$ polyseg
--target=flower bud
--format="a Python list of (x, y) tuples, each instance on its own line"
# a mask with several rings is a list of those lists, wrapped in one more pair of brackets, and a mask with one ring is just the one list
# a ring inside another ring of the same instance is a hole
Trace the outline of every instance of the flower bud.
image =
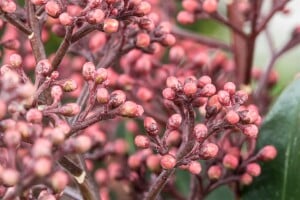
[(274, 159), (277, 155), (277, 151), (275, 147), (271, 145), (266, 145), (268, 146), (263, 147), (258, 154), (259, 154), (259, 159), (263, 161), (269, 161)]
[(146, 130), (149, 135), (154, 136), (158, 134), (158, 125), (156, 121), (152, 118), (150, 117), (146, 117), (144, 120), (144, 126)]
[(126, 155), (124, 154), (128, 153), (128, 151), (129, 147), (127, 142), (123, 139), (116, 139), (113, 144), (114, 146), (115, 153), (119, 155)]
[(11, 129), (5, 131), (3, 140), (6, 145), (10, 147), (15, 147), (20, 144), (21, 140), (21, 135), (18, 131)]
[(64, 190), (67, 185), (69, 180), (68, 176), (65, 172), (61, 171), (59, 171), (55, 172), (51, 177), (50, 180), (52, 187), (54, 190), (59, 192)]
[(91, 62), (86, 62), (83, 66), (82, 70), (82, 74), (85, 80), (93, 80), (95, 75), (96, 70), (95, 69), (95, 65)]
[(31, 0), (31, 2), (35, 5), (42, 5), (46, 3), (46, 0)]
[(181, 46), (177, 45), (175, 46), (174, 46), (170, 49), (169, 56), (170, 60), (174, 62), (179, 62), (184, 59), (185, 53), (184, 49)]
[(130, 155), (127, 162), (128, 162), (128, 166), (132, 169), (134, 170), (139, 168), (141, 166), (142, 162), (142, 155), (137, 153), (135, 154)]
[(52, 68), (52, 66), (49, 60), (48, 59), (44, 59), (42, 60), (41, 60), (37, 63), (36, 68), (36, 72), (41, 75), (48, 75), (49, 71), (50, 72)]
[(15, 186), (19, 181), (20, 176), (19, 172), (14, 169), (7, 168), (2, 171), (1, 177), (2, 181), (5, 186), (10, 187)]
[(140, 87), (137, 92), (137, 97), (141, 100), (145, 102), (149, 101), (153, 98), (153, 94), (152, 91), (145, 87)]
[(40, 176), (38, 177), (43, 177), (47, 175), (51, 172), (52, 164), (51, 160), (48, 158), (43, 157), (38, 159), (34, 162), (33, 172), (34, 170), (35, 175)]
[(32, 154), (34, 158), (43, 157), (47, 157), (52, 155), (51, 148), (52, 148), (52, 144), (48, 139), (40, 138), (36, 140), (33, 145), (32, 150)]
[(226, 106), (229, 106), (230, 104), (230, 96), (228, 92), (224, 90), (220, 90), (218, 93), (218, 99), (220, 103)]
[(244, 104), (248, 99), (248, 95), (245, 91), (241, 90), (237, 91), (235, 94), (235, 98), (236, 102), (240, 104)]
[(194, 128), (194, 135), (195, 137), (198, 142), (203, 142), (208, 136), (208, 131), (207, 127), (203, 124), (197, 124)]
[(209, 167), (208, 172), (207, 171), (209, 179), (213, 180), (217, 180), (221, 177), (222, 173), (222, 171), (221, 167), (217, 165), (212, 165), (214, 166)]
[(103, 22), (103, 21), (105, 17), (105, 13), (100, 9), (96, 9), (89, 11), (86, 16), (87, 22), (91, 24), (98, 24), (102, 22)]
[(178, 129), (180, 127), (182, 120), (182, 118), (180, 114), (173, 114), (168, 120), (168, 127), (172, 129)]
[(146, 1), (142, 1), (141, 3), (137, 5), (136, 9), (136, 13), (140, 15), (146, 15), (150, 13), (151, 11), (151, 4)]
[(205, 159), (206, 160), (216, 157), (218, 153), (219, 149), (217, 145), (213, 143), (207, 143), (203, 144), (200, 148), (200, 154), (201, 158)]
[(33, 108), (31, 109), (28, 111), (27, 111), (26, 115), (26, 119), (28, 122), (35, 123), (41, 123), (43, 118), (42, 112), (41, 112), (37, 109)]
[(206, 106), (206, 111), (208, 116), (213, 115), (211, 114), (215, 114), (217, 113), (221, 110), (222, 106), (219, 101), (218, 99), (218, 95), (213, 95), (213, 96), (209, 98)]
[(247, 111), (245, 111), (240, 113), (241, 119), (243, 121), (247, 123), (255, 123), (259, 116), (258, 112), (255, 110), (251, 109)]
[(177, 15), (177, 17), (176, 18), (179, 23), (185, 25), (191, 24), (195, 22), (195, 15), (193, 13), (185, 11), (180, 11)]
[(169, 88), (165, 88), (162, 92), (164, 98), (168, 100), (174, 100), (175, 98), (175, 91), (173, 89)]
[(46, 13), (52, 17), (56, 18), (60, 15), (61, 11), (61, 8), (59, 4), (54, 0), (50, 0), (46, 3), (45, 7)]
[(149, 34), (145, 33), (140, 33), (137, 35), (136, 42), (136, 46), (141, 48), (145, 48), (149, 46), (151, 42), (151, 38), (150, 38)]
[(192, 95), (196, 94), (197, 90), (197, 84), (193, 82), (189, 82), (185, 84), (184, 85), (183, 90), (185, 95), (188, 96), (194, 96)]
[(259, 164), (257, 163), (251, 163), (247, 165), (246, 168), (246, 172), (250, 175), (254, 177), (256, 177), (260, 175), (261, 173), (261, 168)]
[(119, 23), (116, 19), (108, 18), (109, 19), (105, 19), (104, 22), (103, 26), (104, 32), (109, 33), (113, 33), (117, 32), (119, 27)]
[(70, 116), (68, 117), (76, 115), (80, 112), (81, 109), (79, 105), (75, 103), (70, 103), (63, 105), (60, 109), (60, 113), (65, 116)]
[(59, 20), (61, 24), (65, 26), (69, 26), (73, 24), (74, 20), (72, 16), (71, 16), (66, 12), (63, 13), (59, 15)]
[(65, 81), (62, 85), (63, 91), (66, 92), (71, 92), (77, 89), (78, 87), (77, 83), (73, 80), (69, 80)]
[(116, 90), (112, 92), (110, 97), (109, 104), (114, 108), (118, 107), (119, 106), (125, 102), (126, 98), (126, 96), (124, 92), (120, 90)]
[(191, 163), (189, 165), (188, 169), (190, 173), (195, 174), (195, 175), (200, 174), (200, 173), (202, 170), (201, 164), (199, 162), (195, 161), (191, 161)]
[(7, 107), (6, 103), (2, 100), (0, 98), (0, 120), (2, 120), (5, 116), (7, 111)]
[(182, 90), (182, 85), (179, 80), (175, 77), (173, 76), (171, 76), (167, 78), (166, 83), (167, 87), (175, 90), (176, 91)]
[(251, 125), (248, 125), (243, 128), (243, 132), (247, 137), (255, 139), (256, 137), (257, 139), (258, 131), (259, 131), (257, 126), (253, 124), (249, 124)]
[(160, 164), (161, 156), (156, 154), (152, 154), (148, 156), (146, 160), (146, 165), (150, 171), (157, 172), (159, 172), (161, 168)]
[(7, 13), (13, 13), (15, 12), (17, 7), (16, 6), (15, 2), (10, 0), (4, 0), (0, 2), (0, 6), (3, 11)]
[(170, 154), (165, 154), (167, 155), (162, 156), (160, 163), (162, 167), (163, 168), (169, 170), (167, 169), (171, 169), (174, 168), (176, 164), (176, 160), (174, 156)]
[(199, 86), (197, 87), (203, 88), (205, 85), (213, 83), (212, 82), (212, 81), (210, 77), (208, 76), (201, 76), (198, 80), (197, 85)]
[(51, 96), (55, 101), (59, 101), (61, 98), (63, 94), (63, 91), (61, 87), (57, 85), (56, 85), (52, 87), (51, 90)]
[(140, 107), (135, 103), (131, 101), (126, 101), (125, 103), (121, 105), (119, 113), (121, 116), (128, 117), (137, 117), (142, 115), (144, 111), (143, 112), (143, 108)]
[(240, 178), (240, 180), (241, 184), (246, 185), (250, 185), (251, 184), (253, 180), (252, 176), (247, 173), (244, 173)]
[(109, 102), (110, 96), (108, 90), (105, 88), (98, 88), (96, 94), (96, 98), (98, 103), (103, 104), (105, 104)]
[(182, 7), (187, 11), (192, 13), (193, 12), (194, 12), (198, 9), (199, 5), (199, 3), (197, 1), (193, 0), (184, 0), (182, 3)]
[[(202, 88), (201, 92), (201, 96), (202, 95), (206, 97), (209, 97), (215, 94), (216, 92), (216, 87), (212, 84), (207, 84)], [(198, 83), (199, 85), (199, 80)]]
[(234, 111), (233, 110), (229, 110), (226, 114), (225, 118), (227, 122), (233, 125), (233, 124), (237, 124), (239, 122), (240, 118), (238, 114)]
[(225, 82), (224, 89), (226, 91), (231, 95), (233, 95), (235, 93), (236, 89), (236, 85), (232, 82), (227, 82), (226, 84)]
[(17, 68), (21, 66), (22, 62), (22, 57), (18, 54), (12, 54), (12, 56), (11, 54), (9, 58), (11, 66)]
[(59, 145), (57, 144), (62, 144), (64, 142), (65, 138), (65, 134), (62, 129), (58, 128), (55, 128), (51, 130), (49, 136), (51, 140), (53, 143)]
[(161, 43), (164, 45), (168, 46), (172, 46), (176, 43), (176, 39), (174, 35), (170, 34), (166, 34), (162, 40)]
[(236, 169), (239, 163), (239, 161), (237, 157), (233, 155), (229, 154), (226, 154), (223, 159), (223, 164), (226, 168), (231, 169)]
[(108, 176), (108, 172), (107, 174), (106, 170), (102, 169), (98, 169), (97, 171), (96, 169), (95, 176), (95, 180), (98, 185), (102, 186), (107, 184)]
[(134, 142), (137, 147), (140, 148), (149, 148), (150, 144), (150, 141), (148, 137), (146, 136), (141, 135), (137, 135), (135, 138)]
[(90, 150), (90, 149), (92, 146), (92, 142), (91, 138), (85, 135), (81, 135), (77, 137), (76, 137), (74, 141), (74, 147), (77, 153), (85, 153)]
[(208, 13), (212, 13), (217, 11), (218, 5), (218, 4), (217, 0), (204, 0), (203, 4), (202, 5), (203, 10)]
[(108, 74), (107, 70), (104, 68), (100, 68), (96, 70), (95, 77), (95, 83), (97, 84), (101, 84), (105, 81), (107, 80)]

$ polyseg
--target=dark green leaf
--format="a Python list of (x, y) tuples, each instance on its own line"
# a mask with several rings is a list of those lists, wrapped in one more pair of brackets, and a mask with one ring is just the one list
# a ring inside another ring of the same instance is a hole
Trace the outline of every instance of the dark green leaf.
[(206, 200), (234, 200), (234, 196), (232, 192), (228, 187), (229, 186), (222, 186), (218, 188), (210, 193), (205, 199)]

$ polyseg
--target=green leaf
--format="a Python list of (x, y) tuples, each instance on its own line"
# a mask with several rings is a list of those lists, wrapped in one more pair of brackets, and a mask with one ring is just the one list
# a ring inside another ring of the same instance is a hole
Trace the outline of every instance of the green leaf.
[(217, 189), (212, 191), (205, 199), (206, 200), (223, 200), (221, 199), (228, 200), (234, 200), (234, 196), (232, 192), (229, 188), (228, 186), (222, 186), (218, 188)]
[(253, 199), (274, 200), (296, 200), (300, 199), (300, 177), (299, 173), (300, 167), (300, 80), (296, 80), (284, 90), (272, 108), (269, 114), (268, 114), (260, 132), (260, 137), (258, 141), (258, 149), (269, 144), (276, 146), (278, 153), (277, 158), (273, 161), (262, 164), (262, 175), (255, 180), (251, 187), (246, 187), (243, 192), (243, 200)]

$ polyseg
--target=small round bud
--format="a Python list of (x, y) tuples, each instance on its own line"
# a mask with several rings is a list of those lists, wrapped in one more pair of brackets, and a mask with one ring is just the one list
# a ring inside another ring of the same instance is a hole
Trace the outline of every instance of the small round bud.
[(77, 153), (85, 153), (90, 150), (90, 149), (92, 146), (92, 142), (91, 138), (85, 135), (81, 135), (77, 137), (76, 137), (74, 141), (74, 147)]
[(260, 150), (259, 155), (259, 159), (263, 161), (269, 161), (274, 159), (277, 155), (277, 151), (275, 147), (271, 145), (268, 145), (264, 147)]
[(126, 96), (124, 92), (120, 90), (116, 90), (112, 92), (110, 98), (109, 104), (114, 108), (118, 107), (119, 106), (125, 102), (126, 98)]
[(177, 15), (177, 17), (176, 18), (179, 23), (184, 25), (191, 24), (195, 22), (195, 17), (193, 13), (185, 11), (180, 11)]
[(42, 112), (41, 112), (37, 109), (33, 108), (31, 109), (28, 111), (27, 111), (26, 115), (26, 119), (28, 122), (35, 123), (41, 123), (41, 122), (43, 118)]
[(56, 85), (52, 87), (51, 90), (51, 96), (55, 101), (59, 101), (61, 98), (63, 94), (63, 91), (61, 87), (57, 85)]
[(218, 99), (220, 103), (226, 106), (229, 106), (230, 102), (230, 95), (227, 91), (223, 90), (220, 90), (218, 93)]
[(176, 42), (176, 39), (174, 35), (170, 34), (166, 34), (162, 40), (163, 41), (161, 41), (163, 45), (169, 46), (173, 46)]
[(233, 124), (237, 124), (239, 122), (240, 118), (238, 114), (239, 113), (234, 112), (236, 111), (231, 110), (227, 112), (225, 118), (228, 123)]
[(59, 171), (55, 172), (51, 177), (51, 181), (50, 179), (52, 187), (54, 190), (59, 192), (64, 190), (67, 185), (69, 180), (68, 176), (65, 172), (61, 171)]
[(201, 124), (197, 124), (194, 128), (194, 135), (195, 137), (198, 142), (203, 142), (208, 136), (208, 130), (206, 126), (207, 125)]
[(6, 131), (5, 132), (3, 140), (6, 145), (10, 147), (15, 147), (20, 144), (21, 140), (21, 135), (18, 131), (11, 129), (10, 129)]
[(142, 115), (143, 113), (144, 112), (140, 113), (140, 112), (137, 104), (131, 101), (126, 101), (125, 103), (121, 105), (119, 113), (121, 116), (128, 117), (137, 117)]
[(75, 80), (69, 80), (65, 81), (62, 85), (62, 87), (64, 92), (71, 92), (77, 89), (78, 87), (78, 85)]
[(61, 24), (65, 26), (69, 26), (73, 24), (74, 20), (72, 16), (71, 16), (66, 12), (63, 13), (59, 15), (59, 20)]
[(35, 175), (40, 176), (38, 177), (43, 177), (47, 175), (51, 172), (52, 164), (51, 160), (48, 158), (43, 157), (38, 159), (34, 162), (34, 166), (33, 168)]
[(146, 1), (142, 1), (141, 3), (137, 5), (136, 9), (136, 13), (142, 15), (146, 15), (150, 13), (151, 11), (151, 4)]
[(168, 120), (168, 127), (172, 129), (178, 129), (180, 127), (182, 120), (182, 118), (180, 114), (173, 114)]
[(141, 166), (142, 162), (142, 155), (140, 154), (133, 154), (130, 156), (129, 157), (127, 163), (128, 161), (128, 165), (131, 169), (135, 169), (134, 170), (139, 168)]
[(128, 151), (129, 148), (128, 143), (123, 139), (116, 139), (113, 144), (114, 146), (113, 145), (115, 153), (119, 155), (124, 155), (129, 152)]
[(193, 82), (189, 82), (185, 84), (184, 85), (183, 90), (185, 95), (188, 96), (194, 96), (192, 95), (196, 94), (197, 90), (197, 84)]
[(105, 13), (100, 9), (96, 9), (89, 11), (86, 16), (86, 18), (88, 22), (88, 23), (93, 24), (98, 24), (102, 22), (103, 22), (103, 21), (105, 17)]
[(202, 169), (201, 164), (199, 162), (195, 161), (191, 161), (191, 163), (189, 165), (188, 169), (190, 173), (195, 174), (195, 175), (200, 174), (200, 173)]
[(136, 46), (141, 48), (145, 48), (149, 46), (151, 42), (151, 38), (150, 38), (149, 34), (145, 33), (139, 33), (137, 36), (136, 42)]
[(11, 66), (15, 67), (16, 68), (20, 67), (22, 63), (22, 57), (18, 54), (12, 54), (12, 56), (11, 54), (9, 58)]
[(256, 111), (258, 110), (249, 109), (248, 111), (244, 111), (240, 113), (241, 119), (243, 121), (247, 123), (255, 123), (259, 116), (258, 112)]
[(206, 160), (209, 159), (216, 157), (218, 153), (219, 149), (217, 145), (213, 143), (207, 143), (203, 144), (200, 148), (200, 154), (201, 158), (206, 159)]
[(85, 80), (93, 80), (95, 75), (96, 70), (95, 69), (95, 65), (91, 62), (86, 62), (83, 66), (82, 70), (82, 74)]
[(96, 98), (98, 103), (103, 104), (105, 104), (109, 102), (110, 96), (108, 90), (105, 88), (98, 88), (96, 94)]
[(166, 83), (167, 87), (175, 90), (176, 91), (182, 90), (182, 85), (179, 80), (175, 77), (173, 76), (171, 76), (167, 78)]
[(42, 60), (41, 60), (37, 63), (36, 68), (36, 72), (41, 75), (48, 75), (49, 71), (50, 72), (52, 68), (52, 66), (49, 60), (48, 59), (44, 59)]
[(200, 87), (201, 88), (208, 84), (211, 84), (212, 82), (211, 78), (208, 76), (201, 76), (198, 80), (197, 84), (199, 88)]
[(212, 13), (217, 11), (218, 5), (218, 4), (217, 0), (204, 0), (203, 4), (202, 5), (203, 10), (208, 13)]
[[(216, 92), (216, 87), (212, 84), (207, 84), (202, 88), (201, 92), (201, 96), (202, 95), (206, 97), (209, 97), (215, 94)], [(198, 83), (199, 85), (199, 80)]]
[(235, 98), (236, 102), (240, 104), (244, 104), (248, 99), (248, 95), (245, 91), (241, 90), (237, 91), (235, 94)]
[(32, 154), (34, 158), (43, 157), (47, 157), (52, 155), (51, 148), (52, 148), (52, 144), (48, 139), (40, 138), (38, 139), (34, 142), (34, 144), (32, 150)]
[(252, 176), (247, 173), (244, 173), (240, 178), (240, 182), (244, 185), (250, 185), (251, 184), (253, 180)]
[(60, 113), (65, 116), (70, 116), (68, 117), (76, 115), (80, 112), (81, 109), (79, 105), (75, 103), (69, 103), (67, 104), (66, 104), (60, 108)]
[(35, 5), (42, 5), (46, 3), (46, 0), (31, 0), (31, 2)]
[(101, 84), (105, 81), (107, 80), (108, 74), (107, 70), (104, 68), (101, 68), (97, 69), (97, 70), (95, 74), (95, 83), (97, 84)]
[(207, 174), (208, 172), (208, 175), (209, 179), (213, 180), (217, 180), (221, 177), (222, 173), (222, 170), (220, 166), (216, 165), (212, 166), (209, 168)]
[(167, 154), (163, 156), (162, 157), (160, 162), (161, 166), (165, 169), (170, 169), (174, 168), (176, 164), (176, 160), (174, 156), (170, 154)]
[(199, 5), (199, 3), (197, 1), (193, 0), (185, 0), (182, 2), (182, 6), (186, 11), (190, 12), (194, 12), (198, 9)]
[(4, 0), (0, 2), (1, 9), (5, 12), (8, 13), (13, 13), (15, 12), (17, 7), (15, 2), (10, 0)]
[(173, 89), (169, 88), (165, 88), (162, 92), (164, 98), (168, 100), (174, 100), (175, 98), (175, 91)]
[(156, 121), (152, 118), (150, 117), (146, 117), (144, 120), (144, 126), (146, 130), (149, 135), (154, 136), (158, 134), (158, 125)]
[(251, 163), (249, 164), (248, 164), (246, 168), (246, 172), (250, 175), (256, 177), (260, 175), (261, 173), (261, 168), (259, 164), (257, 163)]
[(226, 91), (231, 95), (233, 95), (235, 93), (236, 89), (236, 85), (232, 82), (227, 82), (226, 84), (225, 82), (224, 89)]
[(113, 33), (117, 32), (119, 27), (119, 23), (116, 19), (108, 18), (109, 19), (105, 19), (104, 22), (103, 26), (104, 32), (109, 33)]
[(10, 187), (14, 186), (18, 183), (20, 176), (19, 172), (14, 169), (6, 168), (8, 169), (3, 169), (1, 176), (2, 181), (5, 186)]
[(160, 164), (161, 156), (156, 154), (151, 154), (153, 155), (149, 155), (146, 160), (146, 165), (150, 171), (157, 172), (159, 172), (161, 168)]
[(179, 62), (184, 59), (185, 53), (184, 49), (181, 46), (177, 45), (175, 46), (174, 46), (170, 49), (169, 56), (170, 60), (174, 62)]
[(213, 96), (209, 98), (206, 106), (206, 111), (207, 113), (205, 114), (210, 115), (215, 114), (219, 112), (221, 110), (222, 106), (219, 101), (218, 99), (218, 95), (213, 95)]
[(107, 174), (106, 170), (102, 169), (98, 169), (97, 171), (96, 169), (95, 175), (95, 179), (96, 183), (102, 186), (102, 185), (106, 185), (107, 183), (108, 178), (108, 174)]
[(46, 4), (45, 7), (46, 13), (51, 16), (55, 18), (56, 18), (60, 15), (61, 11), (61, 7), (60, 6), (57, 2), (53, 0), (49, 0)]
[(243, 128), (243, 132), (247, 137), (255, 139), (256, 137), (257, 139), (258, 131), (259, 131), (257, 126), (253, 124), (249, 124), (251, 125), (248, 125)]
[(148, 137), (141, 135), (137, 135), (135, 138), (134, 142), (137, 147), (140, 148), (149, 148), (150, 144), (150, 141)]
[(231, 169), (236, 169), (239, 163), (239, 161), (237, 157), (233, 155), (229, 154), (226, 154), (223, 159), (223, 164), (226, 168)]

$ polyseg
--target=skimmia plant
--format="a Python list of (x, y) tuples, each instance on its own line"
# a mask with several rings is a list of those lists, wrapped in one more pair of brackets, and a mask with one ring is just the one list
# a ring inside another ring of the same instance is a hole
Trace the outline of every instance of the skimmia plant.
[[(255, 43), (259, 35), (268, 31), (268, 24), (276, 13), (289, 14), (285, 7), (289, 0), (272, 0), (268, 12), (262, 12), (263, 0), (99, 0), (0, 0), (1, 54), (0, 83), (0, 197), (5, 200), (24, 199), (54, 200), (59, 199), (91, 200), (122, 199), (143, 199), (147, 200), (164, 199), (203, 199), (225, 184), (234, 192), (236, 200), (241, 197), (241, 190), (251, 184), (262, 173), (261, 163), (275, 159), (278, 150), (271, 144), (256, 148), (259, 130), (272, 99), (271, 90), (277, 83), (278, 75), (273, 69), (277, 59), (300, 42), (300, 30), (297, 26), (285, 45), (278, 50), (273, 47), (272, 38), (268, 35), (269, 46), (272, 53), (265, 71), (253, 67)], [(231, 31), (232, 39), (229, 44), (189, 31), (183, 27), (203, 19), (212, 19), (225, 26)], [(190, 178), (190, 188), (188, 196), (179, 192), (177, 183), (179, 178), (174, 171), (187, 171)]]

